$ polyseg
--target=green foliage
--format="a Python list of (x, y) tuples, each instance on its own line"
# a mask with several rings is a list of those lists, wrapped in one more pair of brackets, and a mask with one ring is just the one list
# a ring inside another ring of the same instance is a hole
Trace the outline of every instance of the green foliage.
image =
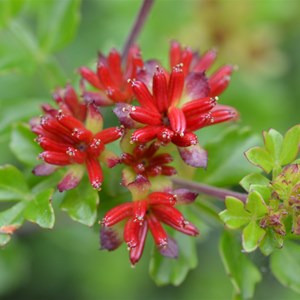
[(195, 240), (192, 238), (176, 231), (173, 235), (174, 239), (177, 241), (179, 249), (179, 255), (177, 259), (172, 259), (162, 256), (156, 249), (153, 251), (153, 255), (150, 262), (150, 274), (156, 284), (160, 286), (170, 284), (177, 286), (183, 282), (187, 275), (189, 271), (197, 266), (197, 254)]
[(0, 201), (4, 202), (8, 202), (12, 201), (17, 203), (0, 212), (0, 246), (2, 246), (9, 242), (11, 233), (12, 234), (22, 225), (25, 220), (26, 219), (44, 228), (52, 228), (54, 224), (54, 212), (50, 201), (53, 193), (53, 189), (46, 190), (37, 194), (32, 192), (26, 182), (24, 175), (17, 169), (13, 166), (7, 165), (0, 167)]
[(66, 192), (62, 202), (60, 206), (62, 210), (66, 211), (72, 219), (86, 225), (91, 226), (95, 223), (97, 216), (97, 209), (99, 202), (99, 196), (98, 192), (91, 187), (87, 182), (82, 182), (77, 188)]
[[(226, 130), (223, 134), (213, 141), (204, 146), (208, 153), (208, 166), (207, 170), (197, 169), (194, 180), (220, 186), (228, 186), (233, 185), (240, 181), (247, 174), (255, 170), (253, 167), (246, 162), (242, 153), (247, 149), (259, 142), (258, 137), (252, 133), (249, 129), (245, 128), (241, 129), (235, 126), (233, 126)], [(222, 149), (220, 152), (220, 145), (222, 145)]]
[(254, 265), (246, 254), (242, 252), (238, 242), (232, 234), (226, 231), (222, 235), (220, 242), (219, 249), (221, 257), (227, 273), (230, 278), (234, 288), (235, 294), (234, 299), (248, 299), (253, 297), (255, 289), (256, 284), (261, 281), (262, 277), (257, 267)]
[(299, 275), (300, 269), (300, 245), (292, 242), (286, 242), (283, 248), (279, 250), (275, 251), (271, 257), (271, 268), (272, 272), (277, 279), (284, 285), (292, 289), (298, 293), (300, 293), (300, 279)]

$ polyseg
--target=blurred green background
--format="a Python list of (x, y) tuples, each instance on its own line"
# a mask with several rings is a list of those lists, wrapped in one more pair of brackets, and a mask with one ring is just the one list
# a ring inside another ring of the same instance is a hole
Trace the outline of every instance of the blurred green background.
[[(158, 58), (167, 65), (170, 39), (177, 39), (183, 44), (204, 51), (212, 47), (217, 48), (219, 54), (217, 66), (226, 63), (236, 64), (240, 68), (233, 76), (231, 86), (220, 98), (221, 103), (233, 105), (240, 111), (241, 117), (239, 125), (248, 127), (256, 134), (271, 127), (283, 132), (299, 122), (300, 100), (300, 0), (157, 0), (138, 41), (145, 59)], [(97, 229), (87, 228), (70, 220), (65, 213), (57, 211), (57, 221), (53, 231), (39, 231), (35, 225), (28, 225), (18, 232), (11, 243), (0, 251), (0, 298), (7, 300), (30, 299), (134, 299), (230, 299), (233, 291), (218, 254), (218, 239), (222, 228), (214, 227), (198, 244), (198, 267), (190, 272), (184, 283), (178, 287), (156, 287), (148, 274), (151, 245), (147, 245), (142, 260), (133, 270), (130, 266), (125, 245), (113, 253), (99, 251), (98, 234)], [(9, 148), (10, 133), (16, 120), (28, 120), (31, 116), (40, 115), (39, 103), (50, 102), (53, 89), (68, 82), (78, 85), (78, 75), (74, 70), (84, 65), (94, 67), (98, 50), (107, 53), (111, 47), (122, 48), (142, 1), (127, 0), (27, 0), (0, 0), (0, 164), (11, 163), (24, 168), (14, 157)], [(299, 299), (298, 295), (285, 289), (269, 274), (268, 259), (255, 252), (251, 256), (260, 264), (264, 277), (263, 282), (259, 284), (254, 299)], [(217, 126), (200, 134), (204, 143), (218, 134), (222, 127)]]

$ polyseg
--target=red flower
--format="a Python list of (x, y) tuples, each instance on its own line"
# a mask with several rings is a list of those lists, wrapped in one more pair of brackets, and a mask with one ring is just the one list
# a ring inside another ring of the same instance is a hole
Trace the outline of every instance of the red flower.
[(131, 86), (127, 82), (129, 78), (135, 78), (137, 73), (138, 68), (143, 68), (143, 62), (140, 56), (140, 49), (136, 46), (132, 46), (129, 52), (125, 65), (122, 64), (121, 55), (116, 49), (112, 49), (107, 57), (106, 57), (101, 54), (99, 56), (96, 73), (85, 67), (80, 68), (80, 73), (84, 80), (90, 83), (90, 84), (99, 91), (86, 91), (84, 87), (83, 96), (87, 102), (93, 102), (97, 105), (104, 106), (112, 105), (119, 102), (130, 102), (133, 97)]
[[(172, 40), (170, 50), (170, 64), (171, 68), (172, 68), (179, 64), (183, 64), (183, 73), (187, 76), (189, 72), (206, 72), (216, 60), (216, 50), (210, 50), (200, 56), (195, 52), (194, 52), (188, 47), (183, 49), (179, 43)], [(220, 95), (227, 87), (230, 81), (230, 77), (235, 67), (231, 65), (225, 65), (217, 70), (217, 71), (208, 77), (208, 81), (209, 91), (208, 96), (213, 97)]]
[[(123, 128), (115, 127), (102, 130), (103, 124), (103, 120), (101, 115), (93, 103), (85, 104), (80, 103), (74, 90), (71, 86), (67, 86), (65, 90), (59, 90), (55, 93), (54, 97), (60, 108), (59, 110), (53, 108), (49, 105), (44, 105), (43, 108), (45, 115), (40, 118), (40, 123), (32, 122), (32, 131), (38, 135), (37, 141), (44, 151), (38, 156), (46, 162), (36, 167), (33, 172), (37, 175), (47, 175), (51, 173), (58, 167), (68, 166), (68, 171), (58, 186), (59, 191), (69, 190), (77, 186), (83, 176), (84, 166), (86, 167), (91, 185), (96, 189), (100, 189), (103, 179), (102, 169), (99, 161), (105, 152), (105, 145), (118, 139), (123, 134)], [(112, 165), (114, 157), (106, 155), (107, 163)]]
[[(155, 192), (151, 193), (142, 199), (133, 199), (136, 201), (124, 203), (112, 209), (106, 213), (101, 223), (103, 227), (101, 231), (101, 241), (103, 249), (113, 250), (121, 244), (117, 234), (110, 228), (123, 220), (126, 220), (123, 232), (123, 240), (127, 243), (130, 254), (130, 262), (134, 265), (138, 262), (142, 255), (148, 230), (150, 231), (156, 245), (162, 254), (173, 258), (177, 257), (177, 245), (175, 241), (169, 237), (163, 226), (165, 224), (187, 235), (195, 236), (199, 234), (197, 228), (192, 224), (185, 220), (181, 212), (174, 207), (175, 203), (192, 202), (196, 198), (196, 194), (180, 189), (177, 193)], [(129, 189), (139, 189), (143, 191), (147, 188), (148, 181), (140, 175), (135, 182), (129, 185)]]
[[(160, 147), (160, 143), (154, 142), (149, 145), (141, 144), (134, 147), (131, 153), (124, 152), (121, 156), (121, 163), (125, 164), (131, 168), (135, 175), (142, 175), (147, 178), (151, 177), (155, 177), (160, 175), (169, 176), (176, 174), (175, 168), (167, 165), (169, 163), (173, 161), (173, 157), (167, 153), (162, 153), (156, 154)], [(124, 144), (124, 142), (120, 145)], [(124, 141), (127, 142), (127, 140)]]
[[(119, 117), (121, 122), (125, 119), (122, 114), (127, 110), (130, 118), (137, 122), (134, 126), (139, 128), (133, 133), (131, 138), (132, 142), (145, 143), (157, 138), (162, 143), (167, 144), (171, 142), (177, 146), (183, 159), (190, 165), (206, 167), (206, 152), (199, 148), (197, 136), (192, 132), (204, 127), (234, 119), (238, 116), (237, 111), (233, 107), (217, 105), (217, 98), (213, 98), (209, 96), (209, 86), (206, 78), (203, 73), (189, 73), (186, 77), (183, 71), (183, 67), (181, 63), (172, 69), (170, 76), (161, 68), (158, 67), (153, 77), (152, 91), (150, 91), (144, 82), (137, 80), (131, 80), (133, 92), (141, 106), (134, 106), (122, 107), (122, 111), (116, 107), (115, 112)], [(190, 159), (192, 154), (195, 159)], [(191, 155), (186, 154), (190, 150)], [(183, 149), (187, 147), (192, 147), (189, 149)], [(123, 122), (125, 126), (127, 122)]]

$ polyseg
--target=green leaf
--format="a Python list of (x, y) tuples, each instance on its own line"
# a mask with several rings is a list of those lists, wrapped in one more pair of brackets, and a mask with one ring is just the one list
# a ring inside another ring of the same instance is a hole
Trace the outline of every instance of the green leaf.
[(269, 185), (270, 182), (269, 179), (262, 175), (257, 173), (251, 173), (243, 178), (240, 182), (240, 184), (245, 190), (249, 192), (251, 185), (255, 184), (256, 185)]
[(242, 252), (239, 244), (231, 233), (225, 231), (222, 236), (220, 242), (219, 249), (221, 257), (227, 273), (230, 278), (236, 293), (238, 295), (243, 299), (248, 299), (253, 297), (255, 289), (256, 284), (261, 281), (262, 277), (257, 267), (250, 261), (249, 257)]
[(261, 168), (267, 173), (269, 173), (273, 168), (274, 164), (272, 158), (272, 157), (269, 152), (265, 149), (261, 147), (254, 147), (245, 152), (245, 154), (250, 163), (251, 163)]
[(91, 188), (91, 186), (85, 182), (82, 182), (77, 188), (66, 192), (66, 194), (60, 206), (62, 210), (66, 211), (72, 219), (86, 225), (91, 226), (95, 223), (97, 216), (97, 207), (99, 203), (99, 195), (97, 191)]
[(265, 203), (269, 203), (270, 199), (271, 199), (271, 195), (272, 191), (271, 187), (263, 185), (256, 184), (252, 184), (254, 185), (251, 185), (250, 193), (254, 191), (255, 191), (259, 194), (260, 194), (263, 199)]
[(177, 259), (171, 259), (163, 256), (155, 249), (152, 257), (150, 263), (150, 275), (156, 284), (160, 286), (170, 284), (178, 286), (182, 283), (188, 274), (189, 270), (194, 269), (197, 265), (197, 254), (195, 240), (194, 238), (183, 234), (178, 232), (174, 232), (174, 239), (177, 241), (179, 249), (179, 255)]
[(247, 201), (245, 207), (249, 212), (251, 212), (252, 217), (255, 217), (255, 219), (258, 217), (264, 216), (267, 212), (267, 207), (263, 199), (259, 193), (255, 191), (252, 191), (248, 196)]
[(242, 237), (243, 239), (243, 247), (246, 252), (251, 252), (255, 250), (258, 246), (263, 238), (266, 232), (261, 228), (258, 226), (255, 219), (252, 219), (250, 223), (244, 228)]
[(274, 252), (271, 256), (271, 268), (272, 272), (281, 284), (290, 288), (296, 292), (300, 293), (300, 245), (289, 241), (286, 241), (283, 248)]
[(23, 123), (15, 124), (12, 133), (10, 147), (11, 150), (18, 159), (25, 164), (30, 165), (28, 166), (33, 166), (37, 164), (37, 157), (39, 152), (41, 152), (41, 149), (38, 144), (34, 142), (34, 138), (36, 138), (36, 134), (32, 133), (28, 125)]
[(31, 195), (23, 175), (18, 169), (13, 166), (9, 165), (3, 165), (5, 166), (0, 166), (0, 201), (3, 200), (7, 201), (8, 200), (19, 200), (30, 199)]
[(261, 252), (266, 256), (270, 255), (275, 249), (279, 249), (282, 248), (283, 244), (283, 237), (275, 233), (274, 230), (266, 228), (266, 234), (261, 242), (259, 247), (260, 247)]
[(230, 228), (236, 229), (246, 224), (251, 220), (251, 216), (249, 212), (245, 211), (244, 204), (242, 201), (236, 198), (232, 197), (226, 197), (225, 204), (227, 209), (223, 211), (219, 214), (221, 220)]
[[(201, 168), (195, 170), (196, 174), (195, 175), (194, 180), (218, 186), (230, 186), (234, 185), (242, 179), (245, 175), (255, 171), (255, 169), (252, 165), (248, 163), (243, 154), (245, 150), (259, 143), (259, 139), (257, 135), (253, 135), (247, 128), (239, 129), (236, 127), (231, 127), (219, 138), (203, 147), (208, 151), (208, 165), (207, 170), (199, 169)], [(198, 140), (202, 140), (200, 136)]]
[(38, 34), (41, 47), (45, 52), (50, 53), (61, 49), (69, 43), (73, 38), (76, 32), (77, 28), (79, 24), (80, 16), (80, 0), (53, 0), (51, 1), (44, 1), (40, 2), (39, 8), (38, 23)]
[(274, 163), (277, 164), (279, 163), (279, 159), (282, 147), (283, 138), (281, 134), (277, 131), (273, 129), (268, 130), (270, 131), (264, 131), (263, 134), (264, 138), (265, 146), (266, 149), (273, 159)]
[(52, 189), (48, 189), (36, 195), (35, 199), (30, 202), (29, 203), (24, 213), (25, 218), (30, 221), (39, 225), (40, 227), (45, 228), (53, 228), (55, 220), (55, 218), (53, 208), (51, 204), (52, 197), (54, 190)]
[(298, 151), (299, 153), (300, 135), (300, 125), (297, 125), (288, 130), (284, 137), (282, 145), (282, 147), (280, 155), (280, 161), (281, 165), (285, 165), (290, 163), (296, 158)]
[(0, 27), (5, 26), (10, 20), (10, 19), (18, 13), (22, 7), (24, 3), (24, 0), (12, 1), (7, 0), (4, 0), (0, 1)]
[(10, 241), (11, 237), (9, 234), (1, 234), (0, 232), (0, 247), (3, 247), (4, 246)]

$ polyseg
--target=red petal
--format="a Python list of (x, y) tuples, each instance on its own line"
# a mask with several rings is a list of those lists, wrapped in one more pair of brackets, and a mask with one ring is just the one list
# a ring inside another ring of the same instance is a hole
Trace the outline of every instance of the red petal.
[(41, 158), (46, 162), (53, 165), (59, 165), (63, 166), (68, 165), (72, 163), (71, 160), (70, 156), (68, 155), (64, 152), (45, 151), (44, 151), (38, 156)]
[(183, 64), (183, 72), (186, 76), (188, 74), (192, 60), (194, 55), (192, 49), (188, 47), (186, 47), (183, 52), (182, 55), (181, 62), (179, 62)]
[(176, 106), (179, 102), (181, 98), (183, 90), (184, 84), (184, 74), (181, 65), (178, 65), (173, 68), (171, 74), (168, 87), (168, 96), (169, 102), (167, 106), (166, 105), (165, 110), (170, 106)]
[(144, 82), (132, 80), (131, 83), (132, 89), (137, 99), (141, 106), (154, 112), (157, 112), (158, 114), (158, 111), (153, 98)]
[(107, 59), (109, 70), (110, 68), (110, 72), (115, 82), (120, 84), (123, 80), (123, 76), (121, 68), (121, 57), (119, 53), (116, 49), (112, 49), (109, 54)]
[(205, 98), (194, 100), (188, 102), (183, 105), (182, 110), (185, 115), (186, 118), (189, 117), (210, 111), (216, 104), (217, 99), (209, 97), (205, 97)]
[(140, 157), (149, 158), (150, 158), (157, 152), (160, 147), (160, 143), (158, 142), (152, 142), (148, 148), (146, 148), (142, 156), (141, 154)]
[(124, 236), (123, 234), (124, 240), (127, 244), (129, 248), (133, 248), (136, 247), (139, 242), (139, 234), (141, 227), (141, 223), (136, 221), (132, 219), (129, 219), (126, 223), (124, 229)]
[(150, 165), (160, 165), (169, 163), (173, 161), (173, 157), (169, 154), (165, 153), (161, 153), (163, 154), (160, 154), (151, 159), (149, 162)]
[(100, 82), (98, 77), (93, 71), (88, 68), (84, 67), (81, 67), (79, 70), (80, 73), (82, 77), (86, 80), (92, 85), (96, 88), (102, 90), (103, 88), (102, 84)]
[(209, 83), (210, 85), (217, 82), (225, 77), (227, 77), (231, 75), (234, 69), (234, 67), (230, 65), (226, 65), (220, 68), (213, 74), (209, 77)]
[(186, 127), (186, 121), (185, 116), (182, 110), (176, 107), (171, 107), (168, 112), (168, 116), (172, 130), (179, 134), (179, 135), (183, 135), (185, 131)]
[(228, 86), (230, 82), (230, 77), (228, 76), (226, 76), (224, 77), (218, 81), (213, 81), (215, 82), (210, 83), (210, 95), (213, 97), (220, 95)]
[(169, 225), (174, 228), (174, 229), (187, 235), (194, 236), (200, 235), (198, 230), (193, 224), (188, 222), (189, 221), (184, 221), (186, 222), (184, 226), (183, 227), (174, 225), (167, 224)]
[(149, 205), (161, 205), (174, 206), (176, 202), (176, 197), (173, 195), (169, 193), (159, 192), (154, 192), (150, 194), (148, 198)]
[(180, 63), (181, 63), (181, 48), (180, 44), (176, 41), (171, 41), (170, 51), (169, 55), (170, 59), (170, 64), (171, 68)]
[(198, 142), (197, 136), (193, 133), (191, 132), (187, 132), (183, 134), (177, 134), (172, 138), (172, 142), (179, 147), (188, 147), (192, 145), (196, 145)]
[(97, 74), (100, 80), (100, 81), (103, 85), (105, 89), (114, 88), (116, 88), (117, 87), (112, 78), (111, 75), (110, 71), (107, 66), (100, 62), (97, 67)]
[(177, 174), (177, 172), (175, 168), (170, 166), (162, 166), (161, 169), (161, 174), (167, 176), (171, 176)]
[(124, 203), (113, 208), (107, 212), (101, 222), (101, 224), (108, 227), (113, 225), (123, 220), (124, 219), (129, 217), (132, 216), (133, 212), (133, 203), (131, 202), (126, 202), (128, 203)]
[(90, 157), (87, 157), (86, 162), (87, 171), (88, 171), (89, 180), (93, 188), (99, 190), (101, 189), (101, 187), (103, 180), (103, 174), (101, 166), (98, 160)]
[(138, 200), (133, 202), (133, 210), (134, 220), (135, 222), (139, 222), (143, 221), (146, 214), (147, 208), (147, 201), (143, 200)]
[(124, 129), (121, 127), (112, 127), (103, 130), (95, 135), (96, 140), (97, 139), (100, 139), (102, 143), (107, 144), (112, 142), (118, 139), (123, 135)]
[(143, 224), (140, 229), (139, 234), (139, 241), (135, 248), (131, 248), (130, 253), (130, 260), (133, 266), (134, 265), (140, 260), (144, 249), (146, 237), (147, 236), (148, 228), (147, 222), (143, 222)]
[(167, 79), (162, 68), (157, 67), (157, 69), (153, 77), (153, 95), (155, 99), (156, 105), (159, 111), (162, 112), (166, 111), (169, 106), (168, 94), (168, 90)]
[(166, 127), (161, 127), (157, 134), (157, 139), (164, 143), (165, 144), (169, 143), (172, 139), (175, 133), (174, 132), (174, 131)]
[(98, 138), (93, 138), (91, 142), (89, 144), (87, 149), (86, 150), (89, 154), (96, 158), (98, 158), (103, 151), (104, 149), (104, 144), (102, 140)]
[(151, 207), (151, 211), (163, 222), (172, 227), (175, 226), (184, 227), (186, 222), (181, 212), (175, 208), (171, 206), (163, 205), (158, 206), (154, 205), (156, 206)]
[(167, 246), (167, 234), (163, 227), (158, 220), (155, 215), (150, 213), (151, 214), (147, 215), (147, 222), (150, 230), (154, 239), (156, 245), (160, 248)]
[(134, 107), (133, 105), (130, 115), (130, 117), (136, 121), (141, 123), (143, 124), (155, 126), (155, 125), (159, 125), (162, 123), (161, 119), (161, 115), (158, 113), (145, 108), (139, 107)]
[(58, 152), (64, 152), (67, 150), (70, 145), (69, 143), (58, 142), (58, 141), (52, 139), (45, 136), (40, 136), (35, 139), (38, 144), (45, 150), (48, 150)]
[(146, 143), (154, 139), (156, 136), (160, 131), (161, 127), (159, 126), (146, 126), (142, 128), (137, 130), (132, 134), (131, 139), (132, 142)]
[(201, 56), (201, 57), (193, 69), (193, 71), (198, 72), (202, 72), (208, 70), (214, 62), (216, 58), (217, 54), (216, 51), (212, 50), (209, 50)]

